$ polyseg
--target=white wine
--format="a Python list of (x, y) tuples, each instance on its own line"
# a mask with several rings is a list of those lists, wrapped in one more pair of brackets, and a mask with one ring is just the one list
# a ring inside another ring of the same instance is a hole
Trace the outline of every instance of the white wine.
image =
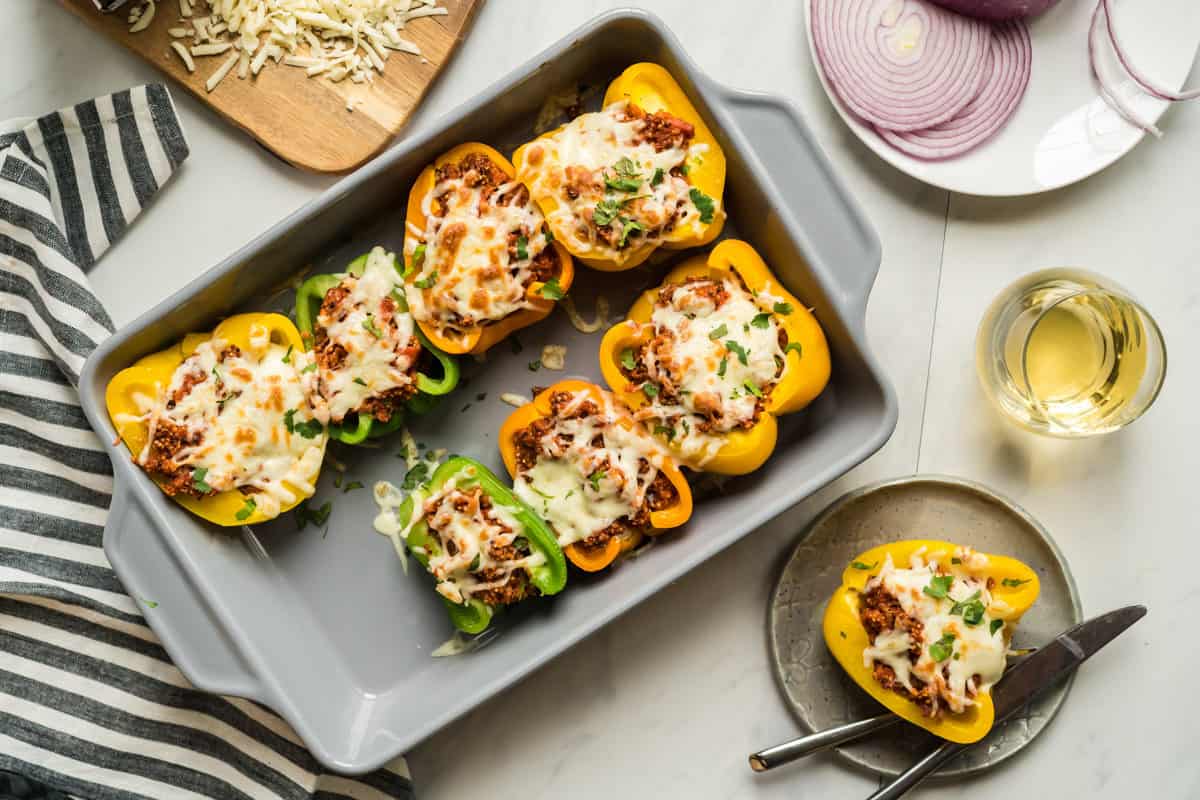
[(1082, 271), (1061, 269), (1038, 272), (1015, 283), (994, 302), (984, 318), (977, 340), (977, 364), (985, 390), (1000, 409), (1015, 421), (1031, 430), (1061, 436), (1084, 436), (1116, 430), (1135, 419), (1154, 401), (1165, 371), (1165, 355), (1160, 334), (1152, 319), (1135, 301), (1099, 277)]

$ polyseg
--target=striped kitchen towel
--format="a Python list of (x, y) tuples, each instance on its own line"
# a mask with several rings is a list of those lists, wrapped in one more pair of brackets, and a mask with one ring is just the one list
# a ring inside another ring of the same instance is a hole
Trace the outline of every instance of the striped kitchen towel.
[(135, 798), (268, 798), (412, 798), (411, 782), (402, 758), (376, 773), (353, 779), (325, 773), (285, 722), (261, 706), (239, 698), (208, 695), (195, 690), (172, 663), (106, 561), (100, 542), (112, 488), (112, 469), (102, 443), (88, 427), (74, 386), (85, 358), (114, 328), (90, 288), (85, 273), (119, 236), (188, 155), (188, 147), (166, 88), (155, 84), (91, 100), (37, 119), (0, 122), (0, 785), (28, 788), (36, 781), (48, 787), (29, 796), (69, 795), (100, 800)]

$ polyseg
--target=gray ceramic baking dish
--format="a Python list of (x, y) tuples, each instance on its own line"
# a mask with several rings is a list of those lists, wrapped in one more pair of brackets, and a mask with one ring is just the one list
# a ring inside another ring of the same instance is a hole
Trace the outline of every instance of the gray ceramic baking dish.
[[(238, 534), (208, 526), (167, 499), (132, 463), (123, 447), (113, 446), (117, 487), (104, 537), (105, 552), (131, 595), (146, 600), (146, 617), (183, 673), (202, 690), (257, 699), (285, 717), (320, 761), (333, 769), (354, 774), (376, 768), (490, 697), (857, 464), (881, 447), (896, 426), (897, 400), (865, 343), (864, 314), (881, 255), (877, 238), (793, 108), (777, 98), (729, 90), (701, 74), (659, 19), (628, 9), (599, 16), (429, 128), (364, 166), (104, 343), (87, 362), (79, 385), (89, 420), (107, 442), (116, 436), (102, 403), (108, 379), (133, 361), (239, 310), (289, 307), (288, 283), (304, 267), (333, 272), (377, 243), (400, 251), (406, 195), (417, 173), (438, 154), (465, 140), (485, 140), (507, 153), (532, 136), (534, 120), (550, 94), (586, 85), (594, 108), (606, 84), (632, 62), (656, 61), (671, 70), (715, 133), (728, 158), (726, 234), (750, 240), (792, 292), (813, 307), (830, 341), (834, 366), (831, 385), (807, 411), (784, 419), (778, 449), (765, 467), (699, 502), (692, 523), (601, 578), (574, 575), (567, 592), (497, 619), (498, 634), (486, 647), (458, 657), (433, 659), (429, 653), (452, 634), (441, 602), (419, 568), (405, 576), (388, 540), (373, 533), (372, 483), (404, 476), (395, 440), (378, 449), (336, 448), (330, 452), (346, 469), (344, 481), (361, 481), (368, 488), (348, 494), (331, 486), (336, 470), (326, 466), (316, 500), (334, 502), (327, 529), (298, 529), (291, 515)], [(502, 342), (483, 363), (466, 362), (467, 385), (411, 428), (416, 440), (480, 459), (502, 472), (495, 433), (510, 410), (498, 397), (573, 374), (600, 380), (596, 354), (601, 334), (579, 334), (561, 311), (519, 335), (524, 352)], [(582, 268), (571, 294), (586, 317), (600, 293), (620, 312), (667, 268), (662, 262), (630, 273), (602, 274)], [(528, 364), (548, 342), (568, 345), (566, 371), (530, 373)]]

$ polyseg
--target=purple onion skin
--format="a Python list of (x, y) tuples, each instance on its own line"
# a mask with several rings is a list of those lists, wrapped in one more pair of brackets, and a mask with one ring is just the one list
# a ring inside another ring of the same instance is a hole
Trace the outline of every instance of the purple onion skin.
[(999, 21), (1029, 17), (1040, 14), (1056, 4), (1060, 0), (931, 0), (936, 4), (955, 12), (968, 16), (991, 21)]

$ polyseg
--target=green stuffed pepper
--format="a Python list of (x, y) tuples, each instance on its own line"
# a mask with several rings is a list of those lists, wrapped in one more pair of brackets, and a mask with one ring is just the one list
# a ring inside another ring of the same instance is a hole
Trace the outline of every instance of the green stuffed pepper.
[(566, 560), (553, 532), (539, 516), (500, 482), (496, 475), (474, 459), (455, 456), (440, 465), (426, 483), (407, 497), (397, 511), (397, 517), (405, 526), (407, 548), (435, 579), (454, 626), (465, 633), (476, 634), (487, 628), (496, 610), (532, 596), (556, 594), (564, 588), (567, 577)]
[(331, 437), (347, 444), (356, 444), (397, 430), (403, 423), (405, 409), (419, 414), (429, 409), (438, 397), (455, 389), (460, 373), (455, 360), (432, 345), (409, 316), (403, 289), (402, 274), (394, 255), (378, 247), (351, 262), (345, 273), (317, 275), (306, 280), (297, 291), (295, 317), (306, 347), (315, 351), (316, 359), (305, 377)]

